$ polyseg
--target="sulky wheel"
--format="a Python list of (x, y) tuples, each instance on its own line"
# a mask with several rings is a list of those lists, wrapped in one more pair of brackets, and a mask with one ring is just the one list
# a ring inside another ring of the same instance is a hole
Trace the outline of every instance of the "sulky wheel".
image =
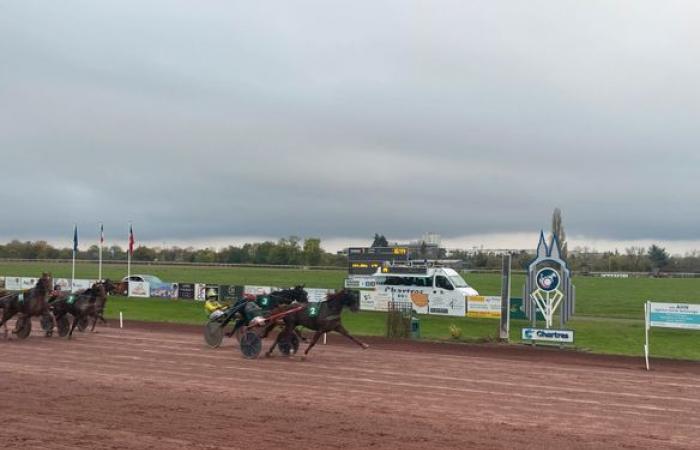
[(24, 316), (24, 315), (17, 320), (15, 328), (16, 336), (20, 339), (26, 339), (30, 335), (32, 326), (31, 320), (31, 316)]
[(62, 316), (58, 319), (56, 321), (58, 333), (60, 337), (64, 337), (67, 336), (70, 330), (70, 323), (68, 318), (64, 315), (65, 316)]
[(221, 323), (215, 320), (211, 320), (204, 326), (204, 335), (205, 341), (207, 345), (213, 348), (218, 348), (221, 344), (223, 340), (224, 332), (223, 327)]
[(83, 332), (88, 328), (89, 324), (89, 319), (86, 315), (78, 321), (77, 328), (80, 332)]
[(278, 347), (281, 354), (288, 356), (296, 354), (298, 350), (300, 342), (298, 337), (297, 337), (296, 333), (292, 333), (291, 338), (288, 336), (283, 337), (278, 343)]
[(249, 359), (253, 359), (258, 357), (261, 351), (262, 347), (262, 343), (261, 339), (255, 332), (251, 331), (246, 331), (242, 336), (240, 340), (240, 348), (242, 353), (245, 358)]

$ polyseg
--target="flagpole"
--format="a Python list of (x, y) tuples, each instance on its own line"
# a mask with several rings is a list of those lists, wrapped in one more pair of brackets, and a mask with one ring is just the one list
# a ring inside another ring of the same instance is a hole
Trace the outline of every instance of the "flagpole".
[(72, 263), (72, 267), (71, 288), (71, 293), (73, 290), (75, 275), (75, 263), (77, 247), (77, 224), (74, 224), (74, 235), (73, 244)]
[(101, 222), (100, 227), (99, 249), (99, 261), (98, 278), (101, 282), (102, 278), (102, 267), (103, 237), (103, 225)]
[(132, 229), (132, 225), (130, 221), (129, 223), (129, 232), (127, 250), (127, 279), (130, 279), (131, 273), (131, 243)]

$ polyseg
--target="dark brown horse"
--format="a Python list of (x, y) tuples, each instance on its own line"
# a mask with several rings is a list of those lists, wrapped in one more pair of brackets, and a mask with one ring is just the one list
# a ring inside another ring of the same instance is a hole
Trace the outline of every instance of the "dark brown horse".
[[(291, 336), (297, 326), (301, 326), (316, 331), (303, 355), (307, 355), (323, 334), (332, 331), (338, 332), (360, 346), (364, 349), (368, 348), (368, 345), (351, 336), (347, 330), (343, 327), (341, 319), (342, 310), (347, 307), (353, 312), (359, 311), (359, 296), (355, 292), (345, 289), (336, 293), (327, 295), (327, 300), (319, 303), (307, 303), (304, 309), (288, 315), (284, 317), (285, 328), (278, 335), (272, 346), (265, 355), (269, 357), (280, 341)], [(289, 305), (282, 308), (288, 309)]]
[[(109, 280), (93, 284), (89, 289), (71, 294), (62, 294), (54, 299), (51, 303), (51, 308), (59, 328), (59, 335), (63, 336), (67, 333), (69, 338), (71, 338), (74, 330), (80, 323), (87, 323), (91, 317), (93, 320), (92, 331), (94, 329), (96, 322), (99, 318), (106, 322), (101, 316), (104, 310), (108, 290), (113, 290), (113, 286)], [(69, 330), (67, 327), (68, 323), (66, 317), (69, 314), (74, 318)]]
[(96, 296), (95, 305), (95, 313), (93, 317), (93, 321), (91, 331), (94, 332), (97, 320), (99, 319), (102, 323), (106, 324), (108, 322), (104, 319), (103, 315), (107, 300), (107, 294), (111, 295), (118, 292), (119, 287), (113, 283), (108, 279), (107, 279), (98, 283), (104, 288), (104, 293), (101, 289)]
[(21, 338), (26, 338), (31, 330), (31, 317), (50, 315), (47, 301), (52, 285), (52, 279), (51, 274), (45, 272), (38, 280), (35, 287), (25, 291), (5, 296), (2, 301), (2, 319), (0, 319), (0, 327), (4, 327), (4, 337), (8, 338), (7, 322), (18, 313), (21, 314), (14, 332)]

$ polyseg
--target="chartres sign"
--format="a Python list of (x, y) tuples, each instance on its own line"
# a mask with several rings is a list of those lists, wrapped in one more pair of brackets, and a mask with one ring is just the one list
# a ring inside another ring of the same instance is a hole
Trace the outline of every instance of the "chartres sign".
[(537, 341), (560, 343), (574, 343), (574, 332), (571, 330), (556, 330), (548, 329), (526, 328), (522, 328), (522, 340)]

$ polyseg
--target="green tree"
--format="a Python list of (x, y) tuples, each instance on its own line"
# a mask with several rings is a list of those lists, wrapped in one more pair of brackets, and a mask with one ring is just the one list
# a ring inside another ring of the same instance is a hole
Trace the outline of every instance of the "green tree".
[(319, 265), (323, 252), (320, 245), (321, 241), (319, 238), (308, 238), (304, 241), (303, 250), (303, 256), (305, 264), (310, 266), (314, 266)]
[(660, 270), (665, 268), (669, 263), (669, 256), (665, 249), (660, 247), (656, 245), (652, 245), (648, 250), (647, 255), (652, 265), (652, 269), (656, 270)]
[(384, 235), (381, 235), (377, 233), (375, 233), (374, 239), (372, 245), (371, 243), (371, 247), (388, 247), (389, 245), (387, 240)]

